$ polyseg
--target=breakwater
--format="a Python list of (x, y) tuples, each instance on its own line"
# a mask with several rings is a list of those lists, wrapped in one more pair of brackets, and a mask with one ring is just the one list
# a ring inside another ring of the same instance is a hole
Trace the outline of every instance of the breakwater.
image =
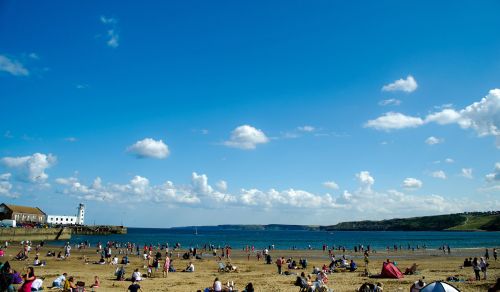
[(127, 234), (127, 227), (121, 226), (114, 226), (103, 225), (99, 226), (73, 226), (57, 227), (35, 228), (0, 228), (0, 242), (9, 241), (18, 242), (26, 240), (35, 241), (53, 241), (62, 240), (67, 241), (71, 239), (72, 235), (104, 235)]
[(0, 241), (13, 241), (15, 242), (27, 240), (34, 241), (38, 241), (67, 240), (71, 239), (71, 229), (64, 227), (58, 228), (0, 228)]
[(73, 235), (101, 235), (122, 234), (127, 234), (127, 227), (121, 226), (98, 225), (93, 225), (95, 226), (69, 226)]

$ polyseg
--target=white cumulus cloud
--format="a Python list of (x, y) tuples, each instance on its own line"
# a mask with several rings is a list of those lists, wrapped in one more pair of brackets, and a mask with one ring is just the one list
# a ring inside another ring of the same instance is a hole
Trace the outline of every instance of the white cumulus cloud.
[(337, 183), (333, 181), (327, 181), (323, 183), (323, 186), (326, 188), (330, 189), (335, 190), (339, 189), (339, 187)]
[(496, 162), (498, 163), (495, 163), (495, 167), (493, 172), (486, 175), (486, 177), (485, 177), (488, 182), (500, 182), (500, 162)]
[(421, 188), (423, 184), (422, 181), (415, 178), (406, 178), (403, 182), (403, 187), (409, 189), (417, 189)]
[(473, 168), (462, 168), (461, 171), (461, 176), (465, 177), (466, 178), (472, 179), (473, 178), (472, 169)]
[(399, 79), (397, 80), (392, 83), (385, 85), (382, 87), (382, 91), (401, 91), (410, 93), (416, 90), (418, 86), (416, 81), (413, 76), (409, 75), (408, 75), (406, 79)]
[(54, 165), (56, 161), (56, 157), (51, 154), (34, 153), (34, 154), (29, 156), (15, 157), (5, 157), (1, 159), (1, 163), (6, 167), (13, 170), (12, 171), (17, 178), (23, 181), (42, 183), (45, 182), (49, 175), (44, 171)]
[(377, 130), (383, 130), (387, 131), (400, 129), (407, 128), (413, 128), (418, 127), (424, 124), (424, 122), (421, 118), (417, 117), (408, 116), (400, 113), (393, 112), (389, 112), (373, 120), (369, 120), (364, 126), (368, 128), (373, 128)]
[(224, 142), (225, 146), (247, 150), (255, 149), (258, 144), (264, 144), (269, 142), (269, 138), (264, 134), (264, 132), (249, 125), (243, 125), (234, 129), (231, 133), (230, 139)]
[(439, 171), (435, 171), (431, 173), (431, 176), (435, 178), (444, 179), (446, 179), (447, 178), (446, 173), (442, 170), (437, 170)]
[(149, 158), (162, 159), (166, 158), (169, 154), (169, 149), (167, 145), (161, 140), (155, 140), (151, 138), (145, 138), (145, 139), (138, 141), (134, 144), (128, 147), (127, 151), (133, 154), (139, 158)]
[(16, 194), (12, 193), (12, 187), (13, 187), (10, 181), (11, 175), (10, 173), (3, 173), (5, 174), (0, 174), (0, 196), (3, 196), (11, 198), (15, 198), (19, 197), (19, 194)]
[(408, 116), (402, 113), (390, 112), (373, 120), (366, 122), (364, 126), (370, 128), (386, 131), (414, 127), (418, 127), (430, 123), (436, 123), (440, 125), (457, 124), (464, 129), (474, 129), (479, 137), (486, 136), (495, 136), (497, 147), (500, 148), (500, 89), (492, 89), (486, 96), (479, 101), (475, 102), (461, 110), (455, 110), (450, 108), (446, 108), (441, 111), (428, 114), (424, 119), (417, 117)]
[(8, 58), (8, 57), (4, 55), (0, 55), (0, 71), (6, 72), (14, 76), (28, 76), (29, 74), (29, 70), (25, 68), (23, 64), (16, 60)]
[(434, 145), (438, 144), (443, 143), (444, 139), (438, 138), (433, 136), (429, 136), (431, 137), (428, 137), (425, 141), (426, 144), (430, 145)]

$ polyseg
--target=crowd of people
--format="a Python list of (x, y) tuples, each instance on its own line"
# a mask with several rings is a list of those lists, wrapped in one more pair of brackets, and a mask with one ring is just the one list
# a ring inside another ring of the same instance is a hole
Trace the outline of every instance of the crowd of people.
[[(172, 272), (176, 272), (173, 263), (175, 257), (189, 261), (185, 268), (179, 271), (190, 273), (195, 273), (195, 259), (214, 259), (219, 265), (219, 272), (238, 272), (238, 268), (231, 262), (232, 248), (228, 246), (222, 246), (206, 245), (201, 248), (191, 247), (182, 252), (180, 243), (175, 244), (171, 250), (167, 244), (161, 245), (144, 245), (141, 249), (137, 244), (127, 243), (109, 242), (103, 245), (99, 242), (96, 246), (96, 253), (99, 259), (95, 264), (116, 266), (115, 275), (117, 281), (131, 281), (128, 291), (142, 291), (141, 282), (148, 278), (157, 277), (160, 270), (160, 276), (167, 277)], [(318, 266), (314, 266), (309, 270), (308, 259), (303, 257), (298, 258), (288, 257), (277, 257), (274, 262), (279, 275), (297, 275), (295, 285), (306, 291), (328, 291), (329, 276), (338, 271), (354, 272), (358, 270), (358, 265), (354, 258), (347, 257), (345, 246), (329, 247), (325, 244), (322, 252), (328, 252), (329, 263)], [(29, 241), (23, 241), (19, 252), (11, 260), (25, 261), (33, 258), (33, 263), (25, 270), (18, 272), (12, 269), (8, 261), (0, 265), (0, 291), (37, 291), (42, 288), (44, 279), (35, 275), (35, 267), (42, 267), (47, 264), (41, 257), (40, 252), (45, 242), (41, 242), (36, 245)], [(476, 281), (487, 280), (490, 255), (490, 249), (485, 249), (483, 256), (465, 259), (462, 268), (471, 267)], [(76, 276), (63, 273), (53, 279), (50, 287), (59, 288), (65, 291), (75, 291), (86, 284), (76, 280)], [(247, 246), (243, 250), (247, 253), (253, 253), (259, 262), (263, 256), (265, 264), (272, 264), (271, 255), (275, 249), (274, 244), (257, 251), (254, 246)], [(52, 247), (46, 252), (46, 257), (55, 257), (59, 260), (65, 260), (71, 257), (72, 247), (68, 241), (59, 251)], [(232, 280), (223, 284), (217, 277), (211, 286), (199, 291), (219, 292), (236, 290), (236, 286)], [(362, 253), (366, 272), (370, 261), (370, 255), (376, 252), (369, 246), (357, 245), (352, 249), (356, 253)], [(130, 264), (130, 258), (133, 254), (143, 259), (144, 274), (139, 268), (133, 268), (131, 274), (127, 277), (126, 267)], [(379, 283), (365, 283), (358, 291), (383, 291), (383, 285)], [(426, 285), (425, 278), (421, 277), (418, 281), (414, 282), (411, 287), (411, 292), (417, 292)], [(79, 250), (91, 247), (87, 241), (74, 246)], [(96, 288), (102, 286), (99, 277), (95, 276), (94, 283), (89, 287)], [(417, 267), (416, 263), (411, 267), (406, 269), (405, 274), (413, 274)], [(248, 282), (243, 291), (254, 291), (253, 284)], [(10, 245), (6, 242), (4, 246), (0, 248), (0, 258), (5, 254), (4, 250)], [(493, 249), (491, 253), (494, 261), (497, 261), (497, 249)], [(393, 245), (393, 251), (401, 250), (401, 246)], [(448, 252), (449, 246), (444, 244), (441, 248)], [(335, 251), (341, 252), (340, 256), (335, 256)], [(84, 262), (89, 263), (88, 259), (84, 255)], [(417, 248), (426, 248), (425, 244)], [(408, 245), (409, 250), (413, 248)], [(36, 254), (31, 257), (31, 253)]]

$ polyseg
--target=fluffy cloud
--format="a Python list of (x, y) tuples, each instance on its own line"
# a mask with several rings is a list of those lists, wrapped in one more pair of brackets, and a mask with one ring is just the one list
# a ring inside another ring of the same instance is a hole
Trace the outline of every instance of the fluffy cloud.
[(162, 159), (166, 158), (169, 154), (169, 149), (167, 145), (161, 140), (157, 141), (151, 138), (145, 138), (145, 139), (138, 141), (134, 144), (128, 147), (127, 151), (133, 154), (139, 158), (149, 158)]
[(410, 75), (408, 75), (406, 79), (399, 79), (395, 81), (392, 83), (385, 85), (382, 87), (382, 91), (402, 91), (410, 93), (416, 90), (418, 86), (416, 80)]
[(330, 189), (335, 190), (339, 189), (339, 187), (337, 183), (333, 181), (327, 181), (323, 183), (323, 186), (326, 188)]
[(264, 134), (264, 132), (249, 125), (243, 125), (234, 129), (231, 133), (230, 139), (224, 142), (225, 146), (247, 150), (255, 149), (258, 144), (264, 144), (269, 142), (269, 138)]
[(443, 139), (432, 136), (428, 137), (425, 141), (426, 144), (431, 145), (439, 144), (443, 142), (444, 141)]
[(439, 171), (435, 171), (431, 173), (431, 176), (435, 178), (444, 179), (448, 178), (447, 177), (444, 171), (440, 170)]
[(450, 158), (446, 158), (445, 161), (447, 163), (454, 163), (454, 160)]
[(403, 182), (403, 187), (407, 189), (417, 189), (421, 188), (423, 184), (422, 181), (419, 180), (415, 178), (406, 178)]
[(54, 165), (56, 161), (56, 157), (51, 154), (36, 153), (30, 156), (14, 157), (5, 157), (1, 159), (1, 163), (6, 167), (12, 170), (15, 175), (19, 180), (31, 182), (41, 183), (45, 182), (49, 175), (44, 171)]
[(472, 172), (472, 168), (462, 168), (461, 171), (461, 176), (465, 177), (466, 178), (472, 179), (473, 177)]
[(406, 128), (414, 128), (420, 126), (424, 124), (424, 122), (421, 118), (417, 117), (408, 116), (400, 113), (393, 112), (389, 112), (373, 120), (369, 120), (364, 126), (368, 128), (373, 128), (377, 130), (385, 130), (385, 131), (401, 129)]
[(387, 100), (383, 100), (378, 103), (381, 106), (399, 106), (401, 104), (401, 100), (395, 99), (385, 99)]
[(371, 194), (372, 192), (372, 188), (371, 188), (375, 182), (375, 180), (370, 174), (368, 171), (361, 171), (360, 173), (356, 174), (357, 179), (360, 184), (360, 187), (359, 192), (363, 194)]
[(442, 111), (430, 114), (425, 118), (425, 122), (427, 123), (434, 122), (441, 125), (456, 123), (461, 119), (460, 113), (459, 113), (453, 109), (444, 109)]
[(14, 76), (28, 76), (29, 74), (29, 70), (25, 68), (23, 64), (16, 60), (8, 58), (8, 57), (4, 55), (0, 55), (0, 71), (6, 72)]
[(19, 194), (16, 194), (12, 193), (12, 185), (10, 182), (11, 174), (9, 173), (3, 173), (5, 174), (0, 174), (0, 196), (10, 197), (11, 198), (15, 198), (19, 197)]
[[(375, 180), (367, 170), (356, 175), (360, 185), (358, 189), (351, 192), (345, 189), (341, 195), (334, 197), (329, 194), (316, 194), (305, 190), (289, 189), (279, 190), (272, 188), (266, 191), (255, 188), (242, 189), (234, 194), (230, 194), (221, 189), (216, 190), (210, 186), (208, 178), (205, 174), (192, 173), (190, 183), (186, 185), (176, 185), (170, 181), (157, 185), (151, 183), (147, 178), (140, 176), (134, 176), (128, 183), (122, 184), (103, 183), (100, 178), (96, 178), (92, 184), (85, 185), (75, 178), (62, 178), (55, 180), (62, 188), (61, 193), (72, 195), (84, 200), (94, 200), (106, 202), (113, 204), (161, 203), (171, 207), (220, 208), (238, 213), (233, 208), (247, 208), (251, 210), (279, 211), (284, 212), (292, 208), (294, 212), (330, 212), (334, 208), (339, 212), (345, 212), (353, 219), (373, 218), (418, 215), (440, 212), (441, 213), (460, 212), (467, 210), (484, 210), (484, 201), (478, 202), (463, 198), (446, 198), (435, 194), (425, 195), (408, 195), (402, 192), (392, 189), (380, 192), (372, 189)], [(408, 185), (421, 187), (422, 183), (415, 179), (408, 178)], [(370, 193), (365, 193), (368, 185)]]
[(104, 16), (100, 16), (100, 21), (109, 28), (106, 33), (107, 35), (107, 44), (109, 47), (116, 48), (119, 46), (119, 35), (117, 31), (117, 23), (118, 23), (117, 19), (113, 18), (107, 18)]
[(500, 89), (492, 89), (486, 96), (479, 101), (472, 104), (459, 111), (448, 108), (438, 112), (428, 114), (425, 118), (407, 116), (401, 113), (390, 112), (373, 120), (369, 120), (365, 125), (365, 127), (373, 128), (379, 130), (390, 130), (421, 126), (428, 123), (436, 123), (440, 125), (457, 124), (464, 129), (474, 129), (479, 137), (486, 136), (494, 136), (496, 139), (497, 147), (500, 148)]
[(500, 162), (497, 162), (495, 165), (494, 172), (487, 174), (486, 177), (485, 177), (488, 182), (500, 182)]
[(221, 180), (216, 183), (216, 185), (217, 189), (222, 192), (226, 192), (228, 188), (227, 182), (223, 180)]

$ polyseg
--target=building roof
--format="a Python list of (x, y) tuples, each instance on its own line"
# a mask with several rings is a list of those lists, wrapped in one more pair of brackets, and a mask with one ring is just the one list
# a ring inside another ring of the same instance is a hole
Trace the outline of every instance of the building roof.
[(7, 204), (2, 204), (4, 205), (9, 209), (14, 212), (21, 213), (29, 214), (46, 215), (42, 210), (37, 207), (32, 207), (15, 205)]

